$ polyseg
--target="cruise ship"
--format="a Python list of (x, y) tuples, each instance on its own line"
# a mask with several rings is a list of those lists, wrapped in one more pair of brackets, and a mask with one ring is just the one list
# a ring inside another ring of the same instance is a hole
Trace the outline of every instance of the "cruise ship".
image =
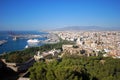
[(30, 39), (26, 42), (29, 43), (38, 43), (41, 42), (37, 39)]

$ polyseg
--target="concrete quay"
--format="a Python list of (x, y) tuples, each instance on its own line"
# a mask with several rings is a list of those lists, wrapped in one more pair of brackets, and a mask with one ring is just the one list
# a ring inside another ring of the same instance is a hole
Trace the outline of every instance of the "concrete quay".
[(5, 40), (0, 40), (0, 45), (2, 45), (8, 41)]

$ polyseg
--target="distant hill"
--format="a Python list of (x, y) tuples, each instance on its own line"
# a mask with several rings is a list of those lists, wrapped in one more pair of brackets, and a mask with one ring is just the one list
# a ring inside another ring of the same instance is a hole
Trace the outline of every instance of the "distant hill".
[(113, 30), (116, 31), (120, 31), (120, 27), (107, 27), (93, 26), (69, 26), (67, 27), (55, 29), (53, 30), (59, 30), (63, 31), (70, 30), (71, 31), (72, 30), (76, 30), (89, 31), (104, 31), (105, 30), (106, 31), (111, 30), (109, 31)]

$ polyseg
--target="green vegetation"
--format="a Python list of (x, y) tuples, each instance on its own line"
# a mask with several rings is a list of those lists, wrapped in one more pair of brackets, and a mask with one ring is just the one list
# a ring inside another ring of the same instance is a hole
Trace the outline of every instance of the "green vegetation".
[(0, 56), (0, 58), (2, 58), (6, 59), (7, 62), (13, 62), (20, 63), (24, 62), (28, 60), (32, 57), (33, 57), (33, 56), (36, 52), (38, 50), (37, 46), (36, 48), (30, 48), (20, 51), (14, 51)]
[(30, 73), (30, 76), (31, 80), (120, 80), (120, 59), (105, 58), (95, 57), (81, 57), (73, 55), (71, 56), (64, 56), (62, 60), (62, 61), (58, 62), (60, 61), (54, 60), (55, 61), (44, 63), (46, 62), (38, 62), (34, 64), (34, 66), (29, 69)]
[(73, 48), (79, 48), (79, 46), (75, 45), (73, 45)]
[(4, 55), (1, 55), (0, 58), (2, 58), (6, 59), (7, 62), (11, 62), (22, 63), (26, 61), (32, 57), (33, 57), (34, 53), (35, 55), (37, 51), (42, 51), (40, 52), (47, 51), (48, 51), (55, 48), (56, 49), (61, 49), (63, 44), (74, 44), (74, 43), (69, 41), (63, 40), (62, 39), (59, 43), (53, 44), (46, 44), (39, 47), (33, 47), (20, 51), (15, 51), (8, 53)]
[(101, 56), (102, 58), (103, 54), (105, 54), (107, 53), (103, 50), (98, 52), (98, 56)]

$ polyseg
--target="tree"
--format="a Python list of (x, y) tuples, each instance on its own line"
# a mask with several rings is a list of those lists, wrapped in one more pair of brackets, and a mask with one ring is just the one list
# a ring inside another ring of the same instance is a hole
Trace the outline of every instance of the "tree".
[(48, 70), (46, 76), (47, 80), (55, 80), (55, 76), (53, 71), (49, 69)]
[(101, 60), (99, 57), (81, 57), (75, 56), (77, 57), (73, 56), (74, 57), (70, 56), (67, 56), (63, 58), (62, 61), (59, 62), (55, 60), (52, 61), (54, 62), (47, 62), (49, 63), (41, 62), (34, 64), (34, 65), (30, 70), (31, 75), (30, 76), (31, 80), (120, 80), (120, 59), (104, 58), (101, 59), (105, 61), (104, 65), (103, 63), (102, 65)]

